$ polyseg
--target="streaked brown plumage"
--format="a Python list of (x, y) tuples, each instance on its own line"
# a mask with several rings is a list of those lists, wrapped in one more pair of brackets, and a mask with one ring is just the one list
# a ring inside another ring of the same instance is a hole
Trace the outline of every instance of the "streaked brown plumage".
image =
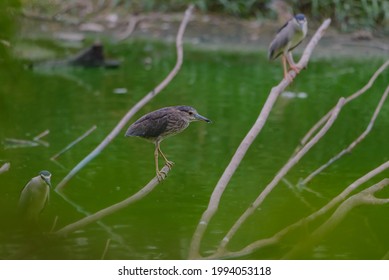
[(170, 169), (174, 163), (167, 159), (160, 149), (160, 142), (167, 137), (174, 135), (182, 131), (189, 126), (189, 123), (193, 121), (204, 121), (209, 123), (210, 120), (198, 114), (196, 110), (189, 106), (173, 106), (171, 107), (166, 107), (149, 113), (143, 116), (131, 125), (126, 131), (125, 136), (138, 136), (154, 143), (155, 147), (154, 158), (155, 156), (156, 171), (157, 177), (160, 182), (163, 178), (158, 167), (158, 154), (161, 154), (165, 161), (166, 164)]

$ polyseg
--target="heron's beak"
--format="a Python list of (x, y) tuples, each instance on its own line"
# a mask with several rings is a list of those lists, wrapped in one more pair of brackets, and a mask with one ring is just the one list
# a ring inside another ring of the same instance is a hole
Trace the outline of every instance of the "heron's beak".
[(194, 116), (196, 120), (203, 121), (208, 123), (212, 123), (210, 122), (212, 121), (198, 114), (195, 114)]
[(50, 188), (52, 188), (51, 181), (51, 179), (47, 177), (43, 177), (43, 180), (48, 184)]

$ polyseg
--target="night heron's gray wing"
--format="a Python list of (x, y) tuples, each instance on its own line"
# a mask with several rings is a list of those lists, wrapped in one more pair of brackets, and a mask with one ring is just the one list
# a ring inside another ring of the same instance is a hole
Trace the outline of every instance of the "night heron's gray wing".
[(32, 199), (32, 197), (30, 193), (30, 189), (29, 185), (31, 184), (31, 181), (29, 181), (22, 190), (20, 196), (18, 206), (19, 210), (21, 213), (25, 213), (27, 211), (28, 207), (31, 203)]
[(166, 130), (168, 123), (168, 108), (165, 108), (158, 110), (145, 115), (139, 119), (129, 127), (125, 135), (126, 136), (137, 136), (147, 138), (156, 138), (162, 134)]
[(289, 21), (282, 27), (278, 30), (278, 32), (273, 40), (270, 45), (268, 55), (268, 59), (272, 60), (276, 58), (282, 54), (284, 50), (291, 38), (290, 30), (291, 26), (292, 23)]
[(20, 213), (24, 216), (29, 220), (36, 220), (41, 211), (42, 211), (47, 203), (50, 189), (48, 185), (42, 180), (40, 176), (38, 176), (31, 179), (22, 190), (19, 201), (19, 205), (18, 205)]

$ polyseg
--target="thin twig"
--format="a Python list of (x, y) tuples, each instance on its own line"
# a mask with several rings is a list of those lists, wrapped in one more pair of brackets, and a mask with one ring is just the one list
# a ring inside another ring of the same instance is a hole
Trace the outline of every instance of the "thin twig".
[(325, 214), (335, 207), (336, 205), (345, 200), (348, 195), (360, 186), (368, 181), (377, 175), (383, 172), (389, 168), (389, 161), (386, 162), (377, 167), (356, 180), (339, 194), (319, 210), (306, 217), (301, 219), (297, 222), (286, 227), (271, 237), (255, 241), (242, 249), (238, 251), (232, 252), (225, 252), (221, 255), (213, 255), (208, 258), (219, 258), (221, 257), (226, 258), (239, 257), (247, 255), (261, 248), (275, 244), (281, 240), (285, 236), (292, 231), (311, 222), (315, 220), (319, 217)]
[[(190, 259), (201, 257), (199, 252), (201, 240), (204, 234), (208, 224), (216, 212), (222, 195), (228, 184), (232, 176), (240, 164), (247, 151), (263, 127), (269, 115), (272, 108), (278, 97), (291, 82), (287, 79), (283, 79), (280, 84), (272, 89), (255, 123), (242, 141), (222, 175), (214, 189), (207, 208), (203, 214), (192, 238), (189, 254)], [(307, 66), (310, 57), (313, 50), (322, 36), (323, 32), (327, 29), (330, 24), (331, 20), (327, 19), (323, 23), (312, 38), (305, 50), (298, 64), (301, 69)], [(296, 73), (292, 70), (289, 74), (293, 79), (296, 75)]]
[[(87, 225), (91, 223), (99, 220), (126, 207), (131, 204), (139, 200), (144, 197), (148, 194), (157, 186), (159, 182), (157, 177), (154, 177), (150, 182), (135, 194), (122, 201), (101, 210), (84, 218), (66, 226), (54, 233), (57, 235), (65, 235)], [(170, 169), (165, 165), (161, 171), (162, 174), (166, 177)]]
[(67, 182), (76, 174), (86, 165), (92, 160), (116, 137), (131, 118), (146, 104), (151, 100), (165, 88), (171, 81), (176, 75), (180, 69), (183, 61), (183, 43), (182, 41), (185, 29), (192, 13), (194, 6), (190, 5), (185, 12), (185, 15), (180, 25), (177, 35), (176, 39), (177, 59), (175, 66), (165, 79), (155, 88), (144, 97), (135, 105), (130, 109), (114, 128), (100, 144), (80, 162), (67, 174), (57, 186), (56, 189), (61, 192)]
[(104, 260), (108, 251), (110, 245), (111, 239), (108, 239), (105, 245), (105, 247), (103, 253), (101, 257), (102, 260)]
[(55, 160), (61, 155), (70, 149), (75, 145), (91, 134), (97, 127), (98, 126), (94, 125), (82, 135), (75, 140), (73, 141), (69, 144), (63, 149), (59, 152), (51, 157), (50, 160), (54, 161)]
[(58, 220), (58, 215), (56, 215), (54, 219), (53, 223), (49, 232), (52, 233), (56, 227)]
[[(372, 76), (367, 84), (359, 90), (346, 98), (345, 105), (360, 96), (368, 90), (374, 83), (377, 78), (389, 65), (389, 60), (387, 60)], [(325, 122), (329, 117), (333, 108), (315, 124), (313, 126), (306, 134), (302, 139), (300, 142), (300, 146), (296, 148), (295, 153), (299, 152), (298, 151), (312, 136)]]
[(127, 27), (125, 31), (122, 32), (117, 35), (119, 41), (121, 41), (127, 39), (134, 31), (136, 26), (144, 17), (142, 16), (130, 15), (128, 21)]
[(49, 146), (49, 143), (43, 140), (41, 140), (41, 138), (49, 134), (51, 132), (48, 129), (44, 131), (38, 135), (33, 138), (33, 139), (35, 142), (44, 146), (47, 147)]
[(49, 131), (48, 129), (44, 131), (33, 138), (34, 141), (38, 141), (39, 140), (43, 137), (49, 134), (50, 133), (50, 129)]
[(388, 86), (385, 91), (380, 100), (377, 106), (367, 127), (359, 137), (351, 143), (348, 147), (344, 149), (339, 153), (330, 159), (328, 162), (321, 166), (313, 172), (303, 180), (301, 182), (302, 185), (305, 185), (311, 180), (318, 174), (328, 167), (344, 155), (349, 153), (368, 135), (372, 129), (375, 121), (388, 95), (389, 91), (389, 86)]

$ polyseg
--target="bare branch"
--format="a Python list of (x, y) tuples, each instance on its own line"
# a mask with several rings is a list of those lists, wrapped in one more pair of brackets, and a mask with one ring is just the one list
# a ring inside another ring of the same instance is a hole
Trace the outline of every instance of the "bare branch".
[(38, 135), (33, 138), (34, 141), (38, 141), (39, 140), (43, 137), (49, 134), (50, 132), (48, 129), (44, 131)]
[[(345, 105), (358, 97), (367, 91), (374, 83), (377, 78), (389, 65), (389, 60), (387, 60), (373, 75), (365, 86), (353, 94), (347, 97), (345, 103)], [(317, 131), (325, 122), (329, 117), (333, 108), (330, 111), (318, 121), (307, 133), (303, 138), (301, 141), (301, 145), (296, 149), (295, 153), (311, 138), (315, 131)]]
[[(144, 197), (148, 194), (157, 186), (159, 182), (157, 177), (154, 177), (146, 186), (133, 195), (122, 201), (103, 209), (80, 220), (66, 226), (54, 233), (54, 234), (59, 235), (65, 235), (87, 225), (91, 223), (99, 220), (126, 207), (131, 204), (139, 200)], [(165, 165), (161, 171), (162, 174), (166, 177), (170, 169)]]
[[(97, 221), (96, 223), (111, 236), (111, 239), (117, 242), (122, 247), (129, 251), (133, 250), (121, 236), (113, 231), (112, 228), (107, 225), (101, 221)], [(59, 192), (55, 192), (69, 204), (74, 207), (76, 211), (88, 217), (91, 213), (82, 208), (83, 207), (79, 205), (68, 197), (63, 193)], [(55, 234), (54, 229), (54, 228), (49, 232)]]
[(265, 188), (250, 207), (246, 210), (236, 222), (227, 234), (223, 239), (218, 249), (220, 255), (224, 251), (227, 245), (233, 236), (242, 225), (249, 216), (258, 208), (267, 196), (277, 185), (280, 181), (295, 164), (320, 140), (327, 132), (335, 121), (344, 103), (344, 98), (341, 98), (333, 111), (333, 113), (330, 118), (327, 122), (322, 128), (301, 150), (292, 158), (285, 164), (273, 179)]
[[(216, 212), (222, 195), (230, 180), (245, 155), (247, 151), (263, 127), (276, 100), (283, 90), (288, 86), (290, 82), (288, 79), (283, 79), (280, 84), (272, 89), (255, 123), (240, 144), (214, 189), (207, 208), (203, 214), (192, 238), (189, 255), (189, 258), (199, 258), (200, 256), (199, 249), (201, 240), (209, 222)], [(307, 46), (298, 64), (299, 68), (304, 68), (308, 63), (311, 54), (313, 50), (322, 36), (323, 32), (330, 26), (331, 19), (326, 19), (317, 31)], [(289, 74), (294, 78), (297, 74), (292, 70)]]
[(319, 210), (304, 218), (295, 223), (288, 226), (271, 237), (264, 239), (258, 240), (250, 244), (244, 248), (238, 251), (234, 252), (226, 252), (222, 255), (214, 255), (209, 258), (221, 257), (226, 258), (238, 257), (242, 256), (247, 255), (261, 248), (271, 245), (276, 244), (282, 238), (292, 231), (315, 220), (319, 217), (327, 213), (343, 200), (345, 200), (348, 195), (361, 185), (389, 168), (389, 160), (376, 168), (367, 173), (363, 176), (359, 178), (350, 185), (342, 192)]
[(104, 260), (108, 251), (110, 245), (111, 239), (108, 239), (105, 245), (105, 246), (101, 259)]
[(122, 32), (117, 35), (119, 41), (121, 41), (127, 39), (134, 31), (137, 24), (144, 18), (143, 16), (131, 15), (130, 15), (128, 19), (127, 27), (125, 31)]
[(87, 164), (92, 160), (118, 135), (122, 129), (133, 116), (146, 104), (165, 88), (176, 75), (181, 67), (183, 60), (183, 52), (182, 41), (184, 32), (193, 10), (194, 6), (190, 5), (187, 9), (184, 17), (179, 28), (176, 39), (177, 56), (177, 60), (175, 66), (165, 79), (155, 88), (144, 97), (136, 104), (131, 108), (115, 127), (99, 145), (70, 171), (57, 186), (56, 189), (61, 192), (67, 182), (76, 174)]
[(352, 209), (358, 206), (365, 204), (370, 204), (375, 205), (389, 203), (389, 199), (376, 198), (374, 195), (377, 191), (381, 190), (389, 184), (389, 179), (387, 178), (374, 185), (352, 196), (343, 202), (336, 210), (331, 217), (312, 233), (308, 238), (294, 246), (293, 249), (283, 256), (284, 259), (288, 259), (292, 258), (298, 254), (310, 248), (316, 244), (326, 235), (336, 227), (346, 216)]
[(363, 133), (346, 148), (344, 149), (339, 153), (333, 157), (326, 163), (317, 169), (308, 176), (303, 181), (302, 179), (301, 184), (305, 185), (311, 180), (318, 174), (328, 167), (344, 155), (351, 152), (355, 147), (357, 145), (369, 134), (373, 127), (375, 121), (388, 95), (389, 91), (389, 85), (386, 89), (379, 102), (367, 127)]
[(75, 140), (73, 141), (69, 144), (63, 149), (62, 150), (51, 157), (50, 160), (55, 161), (57, 157), (58, 157), (70, 149), (75, 145), (81, 141), (86, 137), (92, 133), (97, 127), (96, 125), (93, 125), (91, 128), (82, 135)]

